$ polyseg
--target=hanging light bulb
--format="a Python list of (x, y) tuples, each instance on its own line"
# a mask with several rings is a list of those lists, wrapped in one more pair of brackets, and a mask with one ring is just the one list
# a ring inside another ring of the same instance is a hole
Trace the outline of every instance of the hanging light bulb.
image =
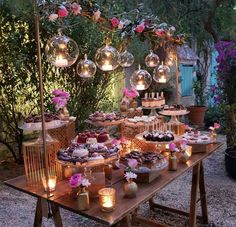
[(170, 70), (168, 66), (167, 66), (162, 63), (160, 66), (155, 68), (153, 74), (153, 79), (158, 83), (166, 83), (169, 78), (169, 74)]
[(75, 63), (78, 57), (79, 53), (79, 51), (78, 46), (76, 42), (70, 38), (64, 35), (62, 35), (60, 31), (58, 35), (53, 37), (47, 42), (46, 49), (45, 49), (48, 61), (53, 65), (57, 67), (62, 67), (60, 68), (68, 67)]
[(141, 69), (139, 64), (139, 69), (135, 71), (134, 72), (131, 77), (130, 80), (131, 86), (132, 86), (137, 90), (145, 90), (151, 85), (152, 79), (151, 75), (145, 70)]
[(130, 67), (134, 62), (134, 57), (131, 53), (126, 50), (124, 52), (120, 54), (120, 65), (123, 67)]
[(79, 62), (77, 66), (77, 73), (80, 77), (85, 78), (89, 78), (94, 76), (96, 72), (96, 66), (94, 62), (88, 59), (87, 60), (87, 56), (85, 53), (84, 59)]
[(120, 58), (119, 53), (115, 48), (109, 45), (109, 41), (107, 38), (106, 45), (98, 49), (95, 55), (95, 62), (99, 69), (100, 69), (103, 71), (111, 71), (115, 69), (119, 66), (119, 62)]
[(159, 63), (159, 59), (158, 55), (157, 55), (154, 53), (153, 52), (151, 49), (150, 52), (145, 58), (145, 62), (147, 67), (156, 67)]

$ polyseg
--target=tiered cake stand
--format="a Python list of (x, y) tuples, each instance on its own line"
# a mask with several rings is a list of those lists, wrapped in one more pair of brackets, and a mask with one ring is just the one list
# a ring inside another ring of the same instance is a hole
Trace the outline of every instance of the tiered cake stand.
[(151, 107), (143, 107), (142, 105), (142, 109), (147, 109), (152, 111), (150, 112), (149, 116), (159, 116), (157, 112), (156, 111), (157, 109), (161, 109), (162, 107), (161, 106)]

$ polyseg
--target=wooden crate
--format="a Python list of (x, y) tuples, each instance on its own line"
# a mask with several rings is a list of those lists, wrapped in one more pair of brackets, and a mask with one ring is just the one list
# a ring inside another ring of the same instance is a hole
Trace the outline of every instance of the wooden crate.
[(70, 146), (72, 140), (75, 138), (76, 134), (76, 128), (75, 121), (70, 121), (65, 125), (64, 125), (61, 127), (53, 129), (48, 130), (48, 132), (50, 135), (50, 136), (54, 138), (60, 142), (61, 148), (68, 148), (66, 147)]

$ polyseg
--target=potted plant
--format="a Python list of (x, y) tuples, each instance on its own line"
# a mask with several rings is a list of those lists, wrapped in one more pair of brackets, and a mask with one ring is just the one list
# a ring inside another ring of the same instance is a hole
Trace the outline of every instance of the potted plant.
[(235, 115), (236, 111), (236, 95), (235, 91), (236, 83), (236, 43), (233, 41), (219, 41), (215, 46), (219, 54), (217, 58), (218, 65), (217, 68), (217, 90), (216, 97), (218, 102), (223, 106), (224, 112), (224, 116), (226, 132), (226, 136), (227, 148), (225, 151), (225, 166), (227, 171), (230, 176), (236, 179), (236, 119)]

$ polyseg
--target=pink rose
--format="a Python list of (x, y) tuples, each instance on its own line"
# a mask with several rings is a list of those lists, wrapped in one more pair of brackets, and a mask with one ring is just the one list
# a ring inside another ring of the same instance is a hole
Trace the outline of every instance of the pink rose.
[(69, 183), (70, 187), (75, 188), (80, 186), (82, 179), (82, 174), (78, 173), (76, 174), (75, 174), (70, 178)]
[(60, 96), (60, 95), (62, 91), (61, 89), (56, 89), (52, 91), (52, 94), (56, 96)]
[(71, 9), (74, 15), (82, 14), (81, 13), (81, 9), (82, 9), (80, 5), (75, 2), (71, 4)]
[(170, 151), (174, 152), (176, 149), (176, 144), (174, 143), (170, 143), (169, 146)]
[(218, 129), (222, 126), (218, 123), (214, 123), (214, 128), (216, 129)]
[(100, 19), (101, 15), (100, 9), (99, 11), (98, 9), (95, 13), (94, 11), (93, 18), (96, 22), (97, 21)]
[(144, 31), (145, 27), (145, 26), (144, 22), (140, 24), (135, 28), (135, 32), (140, 33), (142, 33)]
[(114, 16), (111, 20), (110, 19), (111, 23), (114, 28), (118, 27), (119, 23), (119, 20), (115, 17)]
[(138, 164), (137, 160), (135, 159), (129, 159), (128, 161), (128, 165), (131, 169), (135, 169)]
[(155, 29), (155, 34), (160, 37), (164, 36), (165, 34), (165, 30), (163, 29), (157, 29), (156, 31)]
[(62, 6), (60, 6), (58, 12), (58, 17), (61, 18), (69, 16), (68, 15), (68, 9), (67, 11), (66, 7)]
[(118, 29), (121, 29), (119, 30), (123, 29), (124, 23), (121, 21), (120, 21), (118, 27)]
[(49, 21), (53, 22), (57, 20), (58, 16), (58, 14), (50, 14), (49, 17)]

